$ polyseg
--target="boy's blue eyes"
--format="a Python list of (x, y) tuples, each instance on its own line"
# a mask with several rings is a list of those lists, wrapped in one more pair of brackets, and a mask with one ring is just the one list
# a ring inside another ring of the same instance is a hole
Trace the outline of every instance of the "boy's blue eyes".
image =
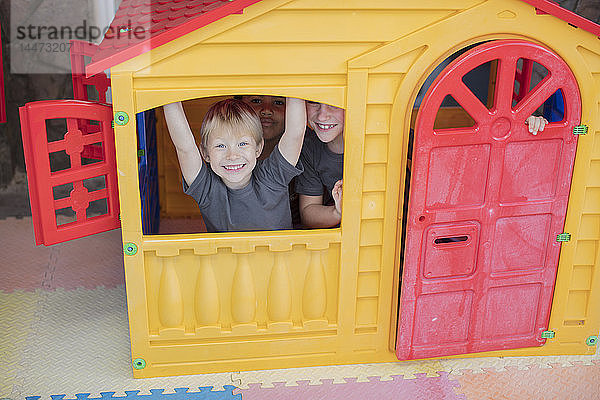
[[(249, 142), (241, 142), (237, 145), (240, 147), (246, 146), (249, 145)], [(218, 144), (213, 147), (221, 149), (226, 147), (226, 145), (224, 144)]]

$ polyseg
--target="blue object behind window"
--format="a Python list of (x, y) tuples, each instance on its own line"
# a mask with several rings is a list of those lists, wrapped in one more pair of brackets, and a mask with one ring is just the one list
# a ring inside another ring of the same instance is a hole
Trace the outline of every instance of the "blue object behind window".
[(158, 171), (156, 151), (157, 147), (156, 140), (156, 119), (154, 109), (136, 114), (136, 118), (138, 135), (138, 165), (139, 175), (140, 195), (142, 214), (142, 228), (143, 234), (154, 234), (158, 233), (159, 223), (159, 214)]
[(562, 121), (564, 117), (564, 102), (563, 98), (562, 91), (559, 90), (556, 92), (544, 102), (543, 115), (549, 122), (553, 122)]

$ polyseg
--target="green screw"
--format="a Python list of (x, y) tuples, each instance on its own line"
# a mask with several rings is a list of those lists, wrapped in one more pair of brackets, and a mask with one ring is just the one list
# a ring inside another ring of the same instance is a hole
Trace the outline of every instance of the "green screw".
[(135, 358), (137, 359), (133, 360), (133, 367), (138, 370), (143, 369), (146, 367), (146, 362), (144, 359), (140, 358)]
[(128, 242), (124, 244), (124, 253), (131, 256), (136, 254), (137, 252), (137, 247), (134, 243)]
[(145, 150), (143, 149), (139, 149), (137, 152), (138, 157), (142, 157), (145, 156)]
[(122, 126), (127, 124), (129, 120), (129, 117), (127, 113), (122, 111), (120, 111), (115, 113), (115, 120), (114, 120), (116, 124)]
[(598, 337), (596, 336), (591, 336), (587, 338), (586, 343), (589, 346), (594, 346), (596, 345), (598, 341)]

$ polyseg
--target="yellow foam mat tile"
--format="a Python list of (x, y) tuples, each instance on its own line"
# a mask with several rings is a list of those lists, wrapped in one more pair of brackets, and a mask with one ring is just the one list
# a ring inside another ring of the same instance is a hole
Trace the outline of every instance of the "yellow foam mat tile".
[(403, 375), (404, 379), (412, 379), (416, 378), (415, 374), (425, 374), (429, 377), (439, 376), (438, 372), (446, 372), (452, 375), (459, 375), (468, 370), (475, 373), (484, 373), (488, 370), (504, 371), (506, 367), (521, 369), (528, 369), (534, 365), (540, 368), (552, 368), (552, 366), (573, 366), (575, 361), (590, 366), (593, 360), (600, 359), (599, 354), (592, 356), (555, 356), (533, 357), (488, 357), (464, 359), (406, 361), (395, 363), (387, 363), (348, 365), (256, 371), (247, 371), (234, 373), (232, 377), (236, 386), (242, 388), (248, 388), (249, 384), (260, 383), (262, 387), (274, 387), (273, 383), (285, 382), (287, 386), (296, 386), (298, 381), (309, 381), (311, 385), (321, 384), (321, 379), (332, 379), (334, 383), (345, 383), (344, 378), (356, 378), (358, 382), (368, 382), (367, 378), (372, 376), (381, 377), (382, 381), (394, 379), (391, 376)]
[[(182, 387), (193, 388), (212, 385), (214, 390), (223, 390), (223, 386), (232, 384), (231, 373), (133, 380), (125, 295), (125, 290), (122, 285), (114, 288), (106, 288), (45, 291), (36, 291), (35, 320), (22, 342), (26, 341), (16, 364), (10, 367), (14, 377), (10, 393), (2, 396), (14, 399), (37, 395), (48, 399), (50, 395), (63, 394), (72, 399), (76, 393), (91, 393), (97, 398), (101, 392), (114, 391), (116, 396), (125, 396), (125, 391), (139, 390), (141, 394), (151, 394), (150, 389), (165, 389), (164, 393), (174, 393), (174, 389)], [(20, 318), (24, 310), (20, 307), (14, 319)], [(9, 359), (16, 356), (9, 350)]]
[(21, 362), (21, 357), (27, 345), (27, 338), (33, 327), (35, 316), (35, 311), (38, 304), (38, 299), (36, 294), (31, 292), (15, 291), (10, 293), (0, 292), (0, 398), (8, 397), (13, 392), (14, 388), (21, 385), (16, 378), (17, 366)]

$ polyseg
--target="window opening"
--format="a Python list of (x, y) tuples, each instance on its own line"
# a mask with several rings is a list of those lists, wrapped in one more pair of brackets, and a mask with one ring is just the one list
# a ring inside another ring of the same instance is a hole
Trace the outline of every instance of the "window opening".
[(438, 111), (434, 124), (434, 128), (439, 134), (443, 134), (443, 129), (467, 128), (471, 128), (475, 126), (475, 121), (471, 115), (455, 100), (453, 96), (447, 95), (442, 102), (441, 106)]
[(73, 189), (73, 183), (68, 183), (63, 185), (55, 186), (52, 188), (53, 192), (53, 196), (54, 200), (58, 200), (69, 197), (70, 193)]
[(50, 170), (52, 173), (61, 171), (66, 170), (71, 168), (71, 164), (69, 155), (67, 154), (65, 150), (61, 150), (61, 151), (49, 153)]
[[(175, 149), (168, 131), (162, 106), (139, 114), (137, 118), (138, 162), (140, 193), (140, 201), (142, 213), (142, 230), (144, 235), (163, 234), (183, 234), (208, 232), (198, 205), (194, 199), (184, 193), (182, 176)], [(264, 146), (258, 162), (269, 155), (276, 146), (285, 127), (285, 98), (278, 96), (244, 95), (233, 97), (250, 105), (260, 117), (259, 104), (267, 98), (273, 102), (272, 107), (279, 107), (279, 116), (281, 124), (277, 126), (275, 113), (272, 109), (265, 121), (261, 120), (264, 142)], [(200, 149), (201, 143), (200, 130), (204, 117), (210, 106), (219, 101), (233, 96), (219, 96), (208, 98), (201, 98), (182, 102), (184, 110), (197, 145)], [(294, 191), (294, 179), (289, 184), (293, 229), (302, 229), (298, 201), (299, 196)], [(323, 190), (323, 198), (331, 198), (329, 191)], [(306, 134), (315, 135), (312, 131), (307, 130)], [(340, 164), (344, 156), (339, 154)], [(332, 198), (329, 204), (333, 206)], [(206, 163), (202, 167), (210, 165)]]
[(64, 136), (67, 131), (66, 119), (62, 118), (56, 119), (48, 119), (45, 121), (46, 127), (47, 139), (48, 143), (63, 140)]
[(72, 223), (76, 221), (77, 220), (75, 211), (70, 207), (66, 207), (64, 208), (58, 209), (55, 211), (56, 223), (57, 227), (58, 227)]
[(94, 200), (90, 202), (88, 207), (86, 210), (86, 218), (91, 218), (108, 214), (108, 203), (106, 198), (101, 198), (103, 199)]
[[(552, 93), (548, 93), (547, 87), (551, 87), (552, 83), (552, 79), (547, 68), (537, 62), (524, 58), (520, 58), (517, 63), (513, 96), (512, 107), (515, 110), (533, 98), (535, 98), (534, 106), (527, 106), (532, 110), (531, 115), (543, 116), (550, 122), (561, 122), (564, 118), (564, 104), (562, 91), (558, 90)], [(543, 101), (539, 100), (543, 96)]]

